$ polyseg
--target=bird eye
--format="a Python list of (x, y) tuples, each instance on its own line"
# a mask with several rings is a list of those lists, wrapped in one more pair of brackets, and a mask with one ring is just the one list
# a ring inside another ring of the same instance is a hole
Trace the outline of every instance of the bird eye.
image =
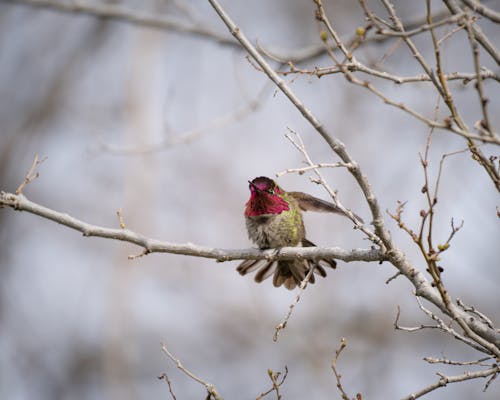
[(267, 192), (270, 194), (274, 195), (274, 189), (270, 188), (272, 189), (268, 189)]

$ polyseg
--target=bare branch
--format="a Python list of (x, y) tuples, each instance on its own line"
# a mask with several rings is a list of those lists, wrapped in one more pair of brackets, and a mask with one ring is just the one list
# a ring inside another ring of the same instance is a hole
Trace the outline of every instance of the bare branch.
[(24, 180), (19, 186), (16, 190), (15, 193), (17, 195), (21, 194), (25, 186), (29, 184), (31, 182), (39, 177), (39, 173), (35, 171), (36, 167), (47, 159), (47, 157), (44, 157), (44, 158), (40, 160), (36, 154), (33, 163), (31, 167), (25, 176)]
[[(283, 321), (278, 324), (275, 328), (275, 332), (273, 336), (273, 342), (277, 342), (279, 335), (281, 330), (285, 329), (286, 326), (290, 318), (294, 308), (300, 300), (301, 295), (305, 289), (309, 280), (313, 274), (315, 269), (313, 265), (309, 270), (305, 277), (301, 282), (294, 301), (290, 304), (289, 309)], [(306, 262), (308, 261), (303, 261)]]
[(495, 329), (492, 320), (472, 306), (468, 306), (464, 304), (461, 300), (462, 299), (457, 299), (456, 301), (458, 306), (460, 306), (464, 311), (468, 312), (477, 316), (486, 324), (487, 324), (490, 328)]
[(115, 20), (130, 23), (136, 25), (165, 30), (171, 30), (182, 33), (189, 34), (202, 38), (208, 38), (220, 44), (234, 47), (239, 46), (232, 38), (225, 36), (210, 28), (199, 23), (187, 23), (177, 18), (163, 15), (163, 16), (126, 7), (122, 5), (76, 0), (65, 2), (54, 0), (11, 0), (10, 3), (17, 3), (50, 9), (61, 12), (68, 13), (78, 13), (103, 18), (111, 18)]
[(476, 91), (477, 91), (479, 98), (483, 115), (483, 120), (479, 123), (483, 129), (479, 132), (484, 132), (489, 136), (493, 137), (494, 135), (490, 120), (487, 105), (488, 107), (488, 100), (485, 95), (484, 88), (481, 75), (481, 67), (479, 57), (479, 50), (475, 34), (474, 35), (473, 25), (469, 18), (467, 18), (467, 24), (466, 24), (468, 35), (469, 41), (472, 49), (473, 55), (474, 66), (477, 77)]
[(286, 379), (288, 374), (288, 369), (286, 365), (285, 367), (285, 371), (280, 381), (279, 378), (280, 377), (282, 373), (280, 371), (276, 372), (274, 372), (270, 369), (268, 369), (268, 375), (272, 383), (272, 387), (268, 390), (267, 391), (260, 394), (256, 399), (256, 400), (260, 400), (269, 394), (275, 391), (277, 400), (281, 400), (283, 398), (282, 397), (279, 391), (280, 386), (283, 384)]
[(472, 379), (485, 378), (491, 376), (496, 376), (500, 371), (500, 366), (496, 366), (485, 370), (474, 372), (469, 371), (463, 374), (454, 376), (446, 376), (442, 374), (438, 373), (440, 377), (439, 381), (417, 392), (411, 394), (403, 398), (402, 400), (414, 400), (427, 394), (432, 391), (445, 386), (450, 383), (461, 382)]
[(170, 394), (173, 400), (177, 400), (172, 387), (171, 382), (166, 373), (162, 373), (159, 377), (158, 375), (158, 379), (163, 380), (165, 380), (168, 386)]
[(176, 365), (178, 369), (179, 369), (192, 379), (201, 384), (206, 388), (208, 395), (207, 400), (211, 398), (215, 400), (223, 400), (217, 391), (215, 386), (203, 380), (184, 367), (179, 359), (173, 356), (167, 348), (165, 343), (162, 343), (162, 350)]
[[(342, 375), (338, 372), (337, 365), (338, 359), (341, 353), (347, 346), (345, 338), (341, 338), (341, 342), (340, 346), (336, 351), (331, 363), (331, 367), (336, 379), (336, 385), (341, 395), (342, 400), (350, 400), (349, 396), (346, 392), (342, 384), (341, 379)], [(362, 400), (362, 396), (359, 392), (356, 396), (356, 400)]]
[(126, 229), (126, 225), (125, 225), (122, 213), (122, 209), (121, 208), (117, 210), (117, 215), (119, 223), (120, 228), (122, 229)]
[(500, 23), (500, 13), (490, 8), (483, 4), (478, 0), (460, 0), (464, 3), (474, 11), (489, 19), (494, 22), (499, 23)]
[(321, 163), (310, 165), (305, 167), (299, 168), (288, 169), (284, 171), (276, 173), (276, 177), (280, 177), (286, 174), (293, 173), (297, 173), (301, 175), (308, 171), (313, 170), (320, 168), (333, 168), (344, 167), (349, 168), (351, 165), (347, 163), (339, 162), (331, 164), (332, 163)]
[[(452, 328), (451, 328), (450, 324), (446, 324), (443, 320), (434, 313), (425, 307), (423, 305), (420, 299), (417, 296), (416, 299), (420, 309), (431, 319), (437, 322), (437, 327), (442, 330), (446, 332), (456, 338), (456, 339), (465, 343), (471, 347), (477, 350), (488, 354), (490, 353), (488, 345), (477, 344), (476, 340), (462, 335), (457, 332)], [(494, 348), (491, 352), (497, 356), (499, 356), (499, 352), (497, 350), (495, 354)]]
[(491, 367), (491, 365), (487, 365), (483, 362), (494, 359), (495, 358), (491, 356), (489, 357), (484, 357), (478, 360), (470, 361), (454, 361), (443, 358), (438, 358), (440, 359), (429, 357), (424, 357), (424, 360), (429, 363), (432, 364), (440, 363), (441, 364), (453, 365), (462, 366), (466, 365), (468, 366), (472, 365), (489, 366)]
[(413, 332), (425, 329), (438, 329), (441, 328), (437, 325), (424, 325), (422, 324), (418, 326), (411, 327), (407, 327), (399, 325), (400, 311), (400, 307), (398, 304), (397, 309), (397, 313), (396, 318), (393, 324), (395, 330), (400, 330), (408, 332)]
[[(428, 75), (422, 74), (411, 76), (400, 76), (368, 67), (358, 62), (349, 62), (343, 64), (348, 71), (353, 72), (360, 72), (382, 79), (391, 81), (397, 84), (403, 84), (421, 82), (432, 82)], [(337, 66), (319, 67), (312, 69), (302, 69), (298, 68), (292, 63), (288, 63), (291, 69), (279, 72), (282, 76), (287, 76), (291, 74), (300, 74), (319, 77), (320, 78), (326, 75), (344, 73), (343, 68)], [(444, 75), (444, 79), (450, 81), (461, 80), (465, 84), (478, 79), (478, 73), (456, 72), (452, 72)], [(500, 82), (500, 77), (492, 71), (482, 67), (479, 76), (482, 80), (491, 79)]]
[[(499, 66), (500, 62), (500, 53), (486, 35), (484, 34), (479, 26), (475, 24), (472, 28), (475, 36), (477, 40), (481, 45), (490, 55), (495, 61)], [(443, 1), (452, 14), (458, 14), (464, 11), (460, 7), (455, 0), (443, 0)]]
[(140, 256), (156, 252), (178, 254), (215, 259), (219, 262), (242, 259), (265, 259), (269, 260), (286, 259), (295, 259), (299, 257), (306, 259), (329, 258), (336, 258), (347, 262), (352, 261), (379, 261), (384, 258), (380, 251), (373, 249), (355, 249), (348, 251), (338, 248), (302, 247), (304, 248), (294, 247), (268, 250), (246, 249), (235, 250), (214, 248), (195, 245), (190, 243), (186, 244), (176, 244), (148, 238), (129, 229), (115, 229), (92, 225), (66, 214), (55, 211), (30, 201), (23, 194), (17, 195), (10, 193), (0, 192), (0, 205), (4, 205), (19, 211), (25, 211), (53, 221), (78, 231), (88, 238), (92, 236), (123, 241), (142, 247), (144, 251)]

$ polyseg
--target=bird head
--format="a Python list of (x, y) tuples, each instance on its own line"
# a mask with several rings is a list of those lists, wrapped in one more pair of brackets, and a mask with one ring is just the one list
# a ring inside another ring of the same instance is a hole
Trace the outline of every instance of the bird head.
[(245, 215), (246, 217), (263, 215), (268, 214), (280, 214), (281, 212), (290, 210), (289, 204), (283, 197), (284, 192), (276, 183), (276, 182), (269, 178), (261, 176), (256, 178), (249, 182), (250, 198), (246, 204)]

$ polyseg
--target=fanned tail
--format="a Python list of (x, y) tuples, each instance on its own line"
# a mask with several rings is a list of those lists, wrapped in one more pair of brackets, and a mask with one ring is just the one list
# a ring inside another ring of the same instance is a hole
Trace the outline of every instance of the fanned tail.
[[(322, 259), (314, 261), (306, 260), (282, 260), (278, 261), (256, 260), (245, 260), (237, 267), (237, 271), (242, 275), (258, 270), (255, 275), (254, 280), (259, 283), (273, 275), (273, 285), (276, 287), (284, 286), (291, 291), (300, 284), (309, 272), (311, 267), (314, 268), (314, 272), (309, 279), (309, 283), (315, 283), (314, 273), (322, 277), (327, 277), (326, 268), (336, 268), (336, 261), (333, 259)], [(305, 238), (301, 243), (303, 247), (316, 247), (313, 243)]]

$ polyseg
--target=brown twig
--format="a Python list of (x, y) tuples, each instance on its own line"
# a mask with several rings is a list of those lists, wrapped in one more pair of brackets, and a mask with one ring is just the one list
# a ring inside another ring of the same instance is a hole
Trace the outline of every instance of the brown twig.
[[(309, 270), (305, 277), (301, 282), (294, 300), (289, 306), (288, 312), (282, 321), (275, 327), (275, 331), (273, 337), (273, 342), (277, 342), (281, 330), (285, 329), (290, 318), (292, 314), (293, 310), (300, 300), (300, 298), (314, 272), (314, 264)], [(303, 262), (307, 262), (305, 259)]]
[[(275, 392), (277, 400), (281, 400), (282, 398), (281, 393), (280, 395), (279, 389), (286, 379), (288, 374), (288, 369), (285, 365), (285, 371), (283, 375), (280, 371), (275, 372), (270, 369), (269, 368), (267, 372), (272, 384), (271, 388), (265, 392), (261, 393), (255, 400), (260, 400), (265, 397), (270, 393)], [(281, 380), (279, 379), (282, 374)]]
[[(336, 380), (336, 385), (341, 395), (342, 400), (350, 400), (350, 398), (343, 386), (341, 380), (342, 375), (338, 372), (337, 365), (338, 359), (340, 355), (347, 345), (345, 338), (341, 338), (340, 347), (336, 351), (331, 363), (331, 368), (335, 376)], [(362, 400), (362, 396), (360, 393), (356, 393), (356, 400)]]
[(122, 211), (121, 207), (120, 209), (117, 210), (117, 215), (119, 223), (120, 228), (122, 229), (126, 229), (126, 226), (124, 222)]
[(184, 367), (179, 359), (173, 356), (167, 348), (165, 343), (162, 343), (161, 348), (164, 353), (176, 364), (177, 368), (189, 377), (195, 381), (203, 385), (206, 389), (208, 394), (206, 399), (208, 400), (212, 398), (215, 400), (223, 400), (217, 391), (214, 385), (207, 382), (200, 378)]
[(158, 375), (158, 379), (163, 380), (165, 380), (168, 386), (169, 391), (171, 396), (173, 400), (177, 400), (172, 387), (171, 382), (166, 373), (162, 373), (159, 377)]
[[(500, 53), (495, 46), (483, 32), (479, 26), (475, 24), (472, 28), (475, 36), (477, 40), (490, 56), (493, 58), (498, 66), (500, 63)], [(463, 12), (463, 9), (459, 6), (455, 0), (443, 0), (443, 1), (451, 13), (456, 15)]]
[(467, 22), (466, 24), (468, 36), (473, 56), (474, 66), (477, 78), (476, 79), (476, 89), (481, 107), (483, 115), (483, 119), (480, 123), (481, 128), (484, 128), (479, 132), (484, 132), (491, 137), (494, 137), (493, 131), (490, 120), (488, 109), (488, 104), (489, 100), (485, 97), (483, 81), (481, 74), (481, 67), (479, 57), (479, 48), (474, 31), (472, 27), (472, 23), (469, 16), (467, 16)]
[(16, 195), (20, 195), (25, 187), (27, 185), (31, 182), (39, 177), (39, 172), (35, 171), (36, 167), (42, 163), (48, 158), (46, 157), (39, 159), (38, 155), (35, 155), (35, 157), (33, 163), (31, 167), (25, 176), (24, 180), (23, 181), (16, 190), (15, 193)]
[[(328, 184), (316, 166), (317, 164), (313, 162), (306, 149), (303, 141), (301, 137), (297, 132), (290, 128), (288, 128), (290, 134), (285, 134), (285, 136), (292, 144), (303, 156), (306, 162), (318, 178), (318, 183), (321, 184), (328, 193), (332, 199), (334, 204), (355, 224), (356, 229), (360, 229), (371, 241), (380, 246), (384, 246), (383, 245), (379, 238), (370, 230), (348, 209), (341, 204), (336, 193)], [(346, 167), (348, 170), (353, 167), (353, 163), (342, 163), (341, 165)]]
[(426, 325), (422, 324), (418, 326), (408, 327), (399, 325), (400, 313), (400, 307), (398, 304), (397, 309), (397, 314), (395, 320), (393, 324), (395, 330), (399, 330), (409, 332), (413, 332), (426, 329), (440, 329), (440, 326), (436, 325)]

